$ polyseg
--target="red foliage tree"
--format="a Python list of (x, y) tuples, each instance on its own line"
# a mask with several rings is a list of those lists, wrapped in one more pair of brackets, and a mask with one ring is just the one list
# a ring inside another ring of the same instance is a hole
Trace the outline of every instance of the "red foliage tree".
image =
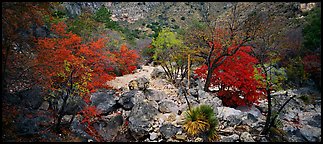
[[(53, 90), (57, 89), (51, 85), (56, 82), (58, 76), (66, 79), (71, 73), (74, 82), (83, 82), (83, 86), (90, 91), (94, 92), (96, 88), (107, 87), (104, 82), (111, 80), (115, 77), (112, 71), (108, 67), (114, 60), (107, 56), (111, 53), (103, 50), (106, 40), (107, 39), (102, 38), (95, 41), (84, 44), (82, 43), (82, 39), (77, 35), (70, 32), (68, 34), (65, 30), (67, 26), (63, 23), (53, 24), (51, 29), (57, 36), (54, 38), (41, 38), (37, 39), (36, 46), (38, 54), (34, 62), (39, 65), (36, 70), (40, 77), (39, 81), (47, 87)], [(56, 76), (56, 79), (52, 78)]]
[(135, 50), (129, 50), (127, 46), (124, 44), (120, 46), (120, 51), (115, 52), (111, 52), (113, 53), (116, 60), (115, 63), (116, 66), (120, 71), (122, 75), (128, 74), (133, 72), (137, 67), (136, 64), (137, 66), (139, 56)]
[[(226, 60), (221, 59), (219, 60), (224, 62), (213, 70), (211, 80), (211, 86), (219, 86), (218, 95), (223, 101), (223, 105), (234, 107), (244, 105), (250, 105), (258, 100), (258, 99), (261, 94), (257, 89), (259, 87), (260, 83), (255, 79), (254, 75), (256, 74), (254, 66), (257, 62), (257, 59), (248, 54), (251, 50), (251, 47), (247, 46), (242, 46), (239, 51), (237, 51), (235, 55), (226, 58)], [(207, 77), (207, 73), (208, 69), (207, 65), (204, 65), (195, 70), (195, 73), (200, 77), (206, 79)], [(236, 46), (231, 46), (227, 49), (230, 51), (236, 49)], [(214, 42), (215, 48), (221, 47), (218, 42)]]
[(62, 22), (57, 24), (53, 24), (51, 28), (55, 35), (53, 38), (38, 38), (36, 41), (36, 48), (38, 52), (34, 62), (38, 65), (35, 70), (36, 74), (38, 77), (38, 82), (44, 86), (47, 89), (60, 92), (61, 95), (64, 95), (62, 107), (58, 113), (59, 114), (57, 126), (58, 127), (63, 116), (64, 109), (69, 96), (76, 95), (83, 97), (89, 103), (89, 93), (94, 91), (99, 88), (107, 88), (106, 82), (113, 79), (115, 75), (108, 66), (115, 61), (114, 59), (109, 57), (111, 53), (102, 49), (105, 47), (106, 39), (102, 38), (92, 42), (86, 43), (82, 43), (82, 39), (78, 36), (70, 32), (66, 32), (66, 25)]

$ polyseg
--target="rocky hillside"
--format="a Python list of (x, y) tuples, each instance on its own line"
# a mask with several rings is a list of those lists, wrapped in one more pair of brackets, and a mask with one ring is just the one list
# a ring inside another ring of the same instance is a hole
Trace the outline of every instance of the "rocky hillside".
[[(206, 9), (211, 9), (211, 12), (219, 15), (228, 9), (232, 4), (223, 2), (212, 3), (198, 2), (65, 2), (61, 5), (63, 5), (71, 16), (75, 16), (80, 14), (84, 9), (90, 9), (93, 13), (102, 6), (106, 7), (112, 11), (112, 19), (119, 22), (124, 25), (126, 25), (133, 29), (138, 28), (147, 24), (154, 22), (162, 23), (162, 25), (173, 27), (179, 26), (183, 26), (191, 21), (193, 17), (199, 19), (200, 19), (203, 14), (206, 13)], [(209, 4), (211, 8), (207, 8)]]
[[(142, 28), (147, 25), (156, 22), (162, 26), (168, 26), (174, 28), (182, 27), (187, 25), (194, 19), (201, 20), (203, 16), (207, 15), (211, 15), (217, 17), (221, 15), (232, 7), (233, 3), (231, 2), (63, 2), (62, 4), (68, 12), (70, 16), (74, 17), (79, 14), (86, 9), (90, 9), (93, 13), (102, 6), (106, 7), (112, 11), (112, 20), (120, 22), (123, 26), (127, 26), (131, 29), (137, 29)], [(255, 2), (249, 3), (240, 3), (243, 5), (247, 4), (249, 8), (244, 7), (245, 12), (249, 11), (252, 6), (262, 7), (265, 9), (271, 9), (280, 8), (277, 10), (282, 10), (287, 12), (290, 9), (294, 9), (294, 11), (307, 11), (313, 7), (314, 3), (305, 4), (297, 2), (293, 3), (271, 3), (267, 2), (263, 3)]]

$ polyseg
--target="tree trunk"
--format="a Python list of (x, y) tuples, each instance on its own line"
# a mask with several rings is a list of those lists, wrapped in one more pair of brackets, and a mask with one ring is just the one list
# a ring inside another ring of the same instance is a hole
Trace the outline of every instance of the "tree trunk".
[(183, 93), (188, 105), (190, 111), (191, 111), (191, 107), (188, 99), (187, 96), (188, 91), (186, 89), (185, 85), (183, 86), (183, 90), (184, 92)]
[(70, 85), (71, 86), (67, 89), (67, 93), (66, 95), (63, 99), (63, 103), (61, 108), (58, 113), (59, 117), (58, 115), (58, 121), (56, 126), (55, 128), (57, 132), (59, 129), (60, 124), (65, 112), (64, 112), (67, 102), (68, 99), (70, 94), (72, 93), (73, 89), (73, 74), (76, 70), (74, 68), (70, 75), (70, 81), (69, 79)]
[(210, 91), (209, 88), (211, 82), (212, 74), (212, 70), (210, 69), (213, 69), (209, 66), (208, 65), (208, 69), (206, 81), (204, 87), (204, 91), (209, 92)]
[(267, 134), (270, 127), (270, 123), (272, 110), (271, 105), (272, 105), (271, 100), (271, 96), (270, 91), (268, 86), (266, 89), (268, 104), (268, 110), (267, 114), (266, 121), (263, 131), (261, 133), (265, 135)]
[(188, 55), (188, 69), (187, 67), (188, 71), (188, 75), (187, 73), (188, 80), (187, 85), (189, 91), (190, 87), (190, 55)]
[(58, 113), (58, 121), (56, 125), (55, 130), (58, 131), (59, 129), (60, 124), (62, 119), (64, 115), (64, 112), (65, 108), (69, 95), (69, 93), (67, 93), (63, 100), (63, 103), (61, 108)]
[(69, 125), (71, 125), (76, 115), (77, 114), (73, 114), (71, 119), (69, 123)]

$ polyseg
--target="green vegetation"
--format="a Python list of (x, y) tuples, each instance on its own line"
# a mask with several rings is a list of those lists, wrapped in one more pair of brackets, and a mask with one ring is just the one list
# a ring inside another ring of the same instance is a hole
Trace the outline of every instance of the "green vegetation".
[(68, 26), (69, 24), (68, 30), (80, 36), (84, 39), (88, 41), (89, 40), (101, 33), (104, 32), (104, 26), (102, 23), (98, 23), (92, 16), (94, 16), (89, 12), (83, 12), (81, 15), (72, 20), (68, 21)]
[(117, 22), (113, 21), (111, 18), (112, 14), (110, 10), (105, 7), (102, 6), (93, 16), (93, 19), (99, 22), (101, 22), (105, 24), (105, 28), (110, 29), (116, 30), (117, 31), (121, 31), (122, 29)]
[(291, 83), (288, 85), (292, 86), (296, 84), (297, 85), (301, 86), (303, 85), (305, 80), (307, 79), (307, 75), (305, 71), (304, 70), (304, 66), (300, 57), (295, 57), (297, 58), (292, 59), (293, 63), (289, 64), (286, 69), (287, 71), (288, 82)]
[(319, 7), (315, 7), (317, 8), (312, 9), (305, 18), (306, 23), (303, 30), (304, 41), (303, 44), (303, 48), (305, 52), (311, 51), (312, 52), (314, 51), (321, 46), (321, 8)]
[(147, 27), (152, 29), (153, 32), (154, 30), (154, 34), (149, 35), (150, 37), (155, 38), (157, 37), (159, 33), (162, 29), (162, 28), (159, 24), (158, 22), (154, 22), (148, 25), (147, 26)]

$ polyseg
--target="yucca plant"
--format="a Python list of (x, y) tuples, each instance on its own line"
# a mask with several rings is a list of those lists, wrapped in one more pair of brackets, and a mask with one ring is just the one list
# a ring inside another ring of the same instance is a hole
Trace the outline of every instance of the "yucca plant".
[(185, 122), (183, 126), (184, 130), (187, 131), (188, 134), (192, 136), (196, 136), (202, 134), (206, 134), (208, 138), (209, 141), (215, 140), (218, 138), (216, 134), (216, 128), (218, 125), (218, 121), (215, 115), (211, 106), (207, 105), (201, 105), (199, 106), (194, 108), (190, 110), (185, 112)]

